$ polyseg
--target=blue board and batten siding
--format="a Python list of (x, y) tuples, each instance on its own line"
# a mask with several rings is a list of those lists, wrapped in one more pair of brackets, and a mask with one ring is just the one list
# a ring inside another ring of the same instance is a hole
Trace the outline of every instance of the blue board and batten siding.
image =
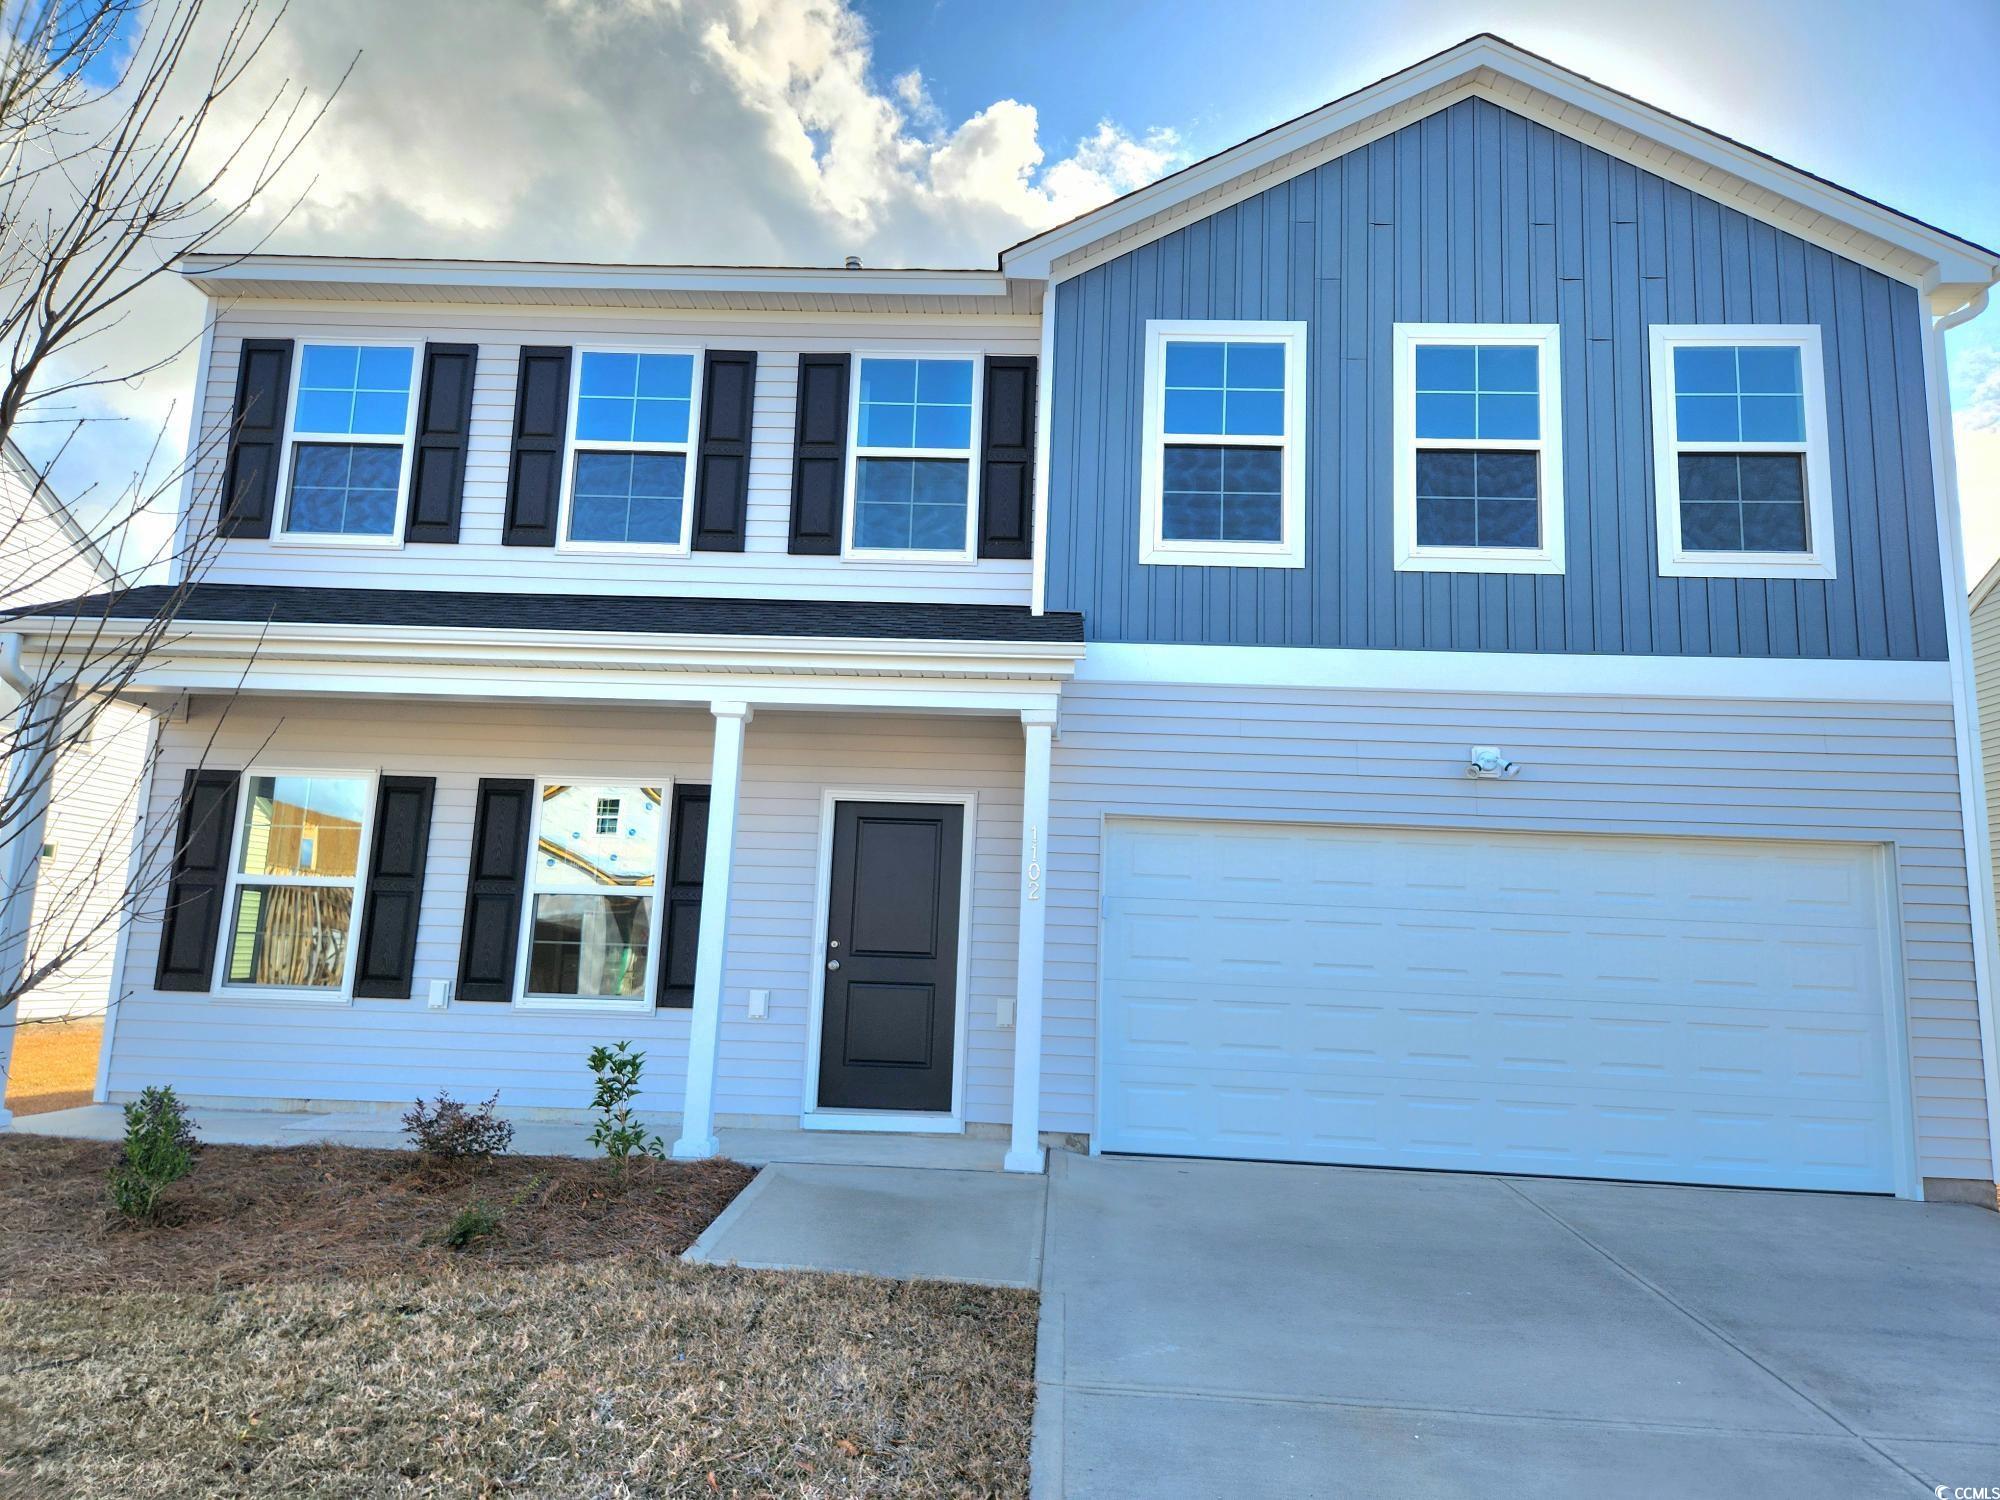
[[(1947, 653), (1916, 290), (1481, 100), (1467, 100), (1077, 276), (1057, 287), (1047, 606), (1085, 612), (1092, 639), (1254, 645), (1937, 660)], [(1839, 573), (1832, 581), (1661, 578), (1653, 508), (1648, 328), (1657, 323), (1815, 323), (1823, 329)], [(1397, 573), (1392, 566), (1391, 340), (1397, 321), (1551, 323), (1560, 325), (1568, 572), (1562, 576)], [(1142, 566), (1138, 557), (1144, 327), (1154, 318), (1286, 319), (1308, 321), (1307, 566), (1302, 570)]]

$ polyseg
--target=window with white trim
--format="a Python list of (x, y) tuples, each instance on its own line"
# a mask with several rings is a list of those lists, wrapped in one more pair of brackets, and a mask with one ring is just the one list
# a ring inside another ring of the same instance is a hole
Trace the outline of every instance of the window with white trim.
[(251, 770), (243, 779), (244, 802), (235, 833), (225, 910), (229, 914), (221, 948), (221, 985), (227, 990), (294, 991), (306, 997), (337, 998), (345, 993), (359, 905), (358, 890), (373, 782), (369, 776), (318, 772), (296, 773)]
[(691, 350), (578, 349), (572, 389), (569, 451), (564, 486), (563, 546), (575, 550), (625, 552), (634, 549), (686, 552), (691, 514), (691, 446), (698, 422), (698, 353)]
[(855, 359), (847, 551), (851, 554), (970, 559), (973, 554), (972, 462), (977, 431), (979, 362), (969, 357), (863, 355)]
[(1836, 576), (1826, 404), (1819, 328), (1813, 325), (1656, 325), (1650, 330), (1659, 569), (1663, 576), (1713, 577), (1831, 578)]
[(393, 543), (400, 535), (416, 396), (417, 348), (416, 344), (303, 342), (299, 348), (287, 445), (283, 536), (318, 541)]
[(1397, 570), (1559, 574), (1564, 570), (1559, 330), (1555, 325), (1396, 324), (1392, 359), (1394, 426), (1394, 555)]
[(1306, 324), (1298, 322), (1152, 320), (1146, 325), (1141, 472), (1140, 561), (1149, 565), (1300, 567), (1304, 566), (1304, 397)]
[(538, 784), (536, 818), (528, 865), (519, 993), (528, 1001), (622, 1003), (640, 1007), (652, 1005), (652, 974), (658, 942), (658, 886), (667, 822), (664, 786), (640, 784), (587, 784), (547, 781)]

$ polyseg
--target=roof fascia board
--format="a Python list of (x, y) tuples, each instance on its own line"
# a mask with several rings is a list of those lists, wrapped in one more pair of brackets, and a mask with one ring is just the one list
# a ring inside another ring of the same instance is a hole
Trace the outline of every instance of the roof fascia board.
[[(1332, 136), (1437, 90), (1421, 111), (1360, 132), (1323, 156), (1300, 162), (1295, 169), (1257, 179), (1202, 205), (1206, 212), (1218, 211), (1474, 94), (1593, 147), (1688, 187), (1848, 258), (1863, 261), (1926, 292), (1941, 284), (1991, 285), (2000, 277), (2000, 261), (1969, 244), (1516, 49), (1481, 37), (1419, 64), (1003, 253), (1002, 265), (1011, 275), (1063, 279), (1182, 227), (1177, 220), (1090, 251), (1111, 236)], [(1856, 246), (1717, 191), (1696, 176), (1621, 143), (1581, 132), (1562, 114), (1497, 90), (1477, 75), (1486, 70), (1699, 161), (1829, 218), (1836, 219), (1927, 264), (1925, 273), (1883, 263)]]
[(275, 255), (203, 255), (184, 256), (177, 268), (190, 280), (223, 287), (236, 282), (296, 281), (371, 286), (601, 291), (840, 294), (848, 295), (1006, 297), (1009, 278), (998, 270), (958, 269), (879, 270), (833, 268), (627, 267), (581, 264), (300, 257)]

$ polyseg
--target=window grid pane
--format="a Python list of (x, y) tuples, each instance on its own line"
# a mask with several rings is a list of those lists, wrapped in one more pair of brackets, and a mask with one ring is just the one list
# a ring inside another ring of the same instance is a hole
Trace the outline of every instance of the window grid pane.
[(590, 450), (576, 454), (573, 475), (568, 539), (580, 542), (676, 546), (680, 545), (688, 461), (684, 454)]
[(693, 355), (586, 352), (580, 355), (576, 438), (579, 443), (652, 443), (686, 446), (692, 421)]
[(1414, 348), (1416, 435), (1422, 439), (1535, 441), (1540, 439), (1540, 347), (1535, 345), (1466, 343), (1460, 344), (1417, 343)]
[(1541, 546), (1539, 456), (1532, 452), (1480, 450), (1425, 449), (1416, 454), (1416, 525), (1418, 546), (1521, 549)]
[(1720, 553), (1803, 553), (1809, 549), (1803, 454), (1682, 453), (1678, 459), (1680, 498), (1680, 544), (1684, 551)]
[(229, 939), (227, 983), (290, 988), (336, 988), (343, 978), (354, 895), (350, 887), (247, 885), (239, 886)]
[(905, 459), (865, 457), (856, 460), (856, 498), (853, 544), (860, 549), (958, 552), (966, 548), (970, 465), (966, 460), (931, 458)]
[(650, 888), (657, 882), (660, 809), (663, 789), (655, 786), (591, 786), (556, 784), (543, 789), (531, 877), (537, 890), (591, 891), (603, 888)]
[(402, 437), (407, 429), (414, 352), (407, 348), (306, 344), (303, 349), (294, 430), (300, 433)]
[(352, 879), (359, 869), (359, 850), (367, 787), (362, 779), (345, 777), (260, 775), (250, 778), (245, 804), (237, 868), (245, 877), (303, 877)]
[(923, 449), (969, 451), (971, 443), (973, 369), (970, 360), (864, 358), (861, 362), (857, 444), (859, 448), (898, 450)]
[(652, 900), (649, 896), (568, 894), (540, 894), (534, 900), (527, 989), (529, 994), (584, 998), (630, 998), (642, 995), (649, 954)]
[(1239, 542), (1273, 544), (1283, 541), (1282, 492), (1282, 450), (1263, 447), (1233, 447), (1173, 444), (1163, 454), (1161, 534), (1165, 541)]
[(1678, 345), (1673, 348), (1675, 437), (1682, 444), (1723, 443), (1805, 443), (1802, 349), (1795, 345)]
[(1285, 345), (1274, 341), (1169, 340), (1165, 346), (1163, 431), (1173, 435), (1206, 435), (1283, 437), (1285, 432)]
[(293, 448), (286, 526), (289, 532), (332, 535), (385, 536), (393, 534), (401, 474), (402, 448), (381, 445), (297, 443)]

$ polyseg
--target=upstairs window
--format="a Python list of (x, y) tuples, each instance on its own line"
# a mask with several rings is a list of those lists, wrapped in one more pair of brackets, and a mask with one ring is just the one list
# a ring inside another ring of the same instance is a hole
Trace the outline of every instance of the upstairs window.
[(692, 351), (583, 350), (578, 350), (572, 400), (570, 463), (566, 479), (564, 546), (579, 550), (624, 552), (636, 548), (680, 552), (688, 550), (691, 435), (696, 431), (697, 354)]
[(1306, 330), (1302, 322), (1149, 321), (1145, 352), (1140, 554), (1142, 563), (1205, 566), (1301, 567), (1304, 563), (1304, 365)]
[(973, 556), (972, 460), (976, 427), (978, 363), (969, 358), (862, 356), (855, 361), (855, 378), (848, 553), (968, 560)]
[(1558, 574), (1564, 570), (1559, 339), (1555, 325), (1397, 324), (1393, 357), (1395, 449), (1394, 532), (1395, 565), (1399, 570)]
[(226, 910), (231, 914), (221, 957), (223, 987), (232, 990), (278, 991), (331, 999), (344, 995), (358, 905), (356, 896), (373, 782), (365, 776), (321, 773), (253, 772), (245, 778), (245, 805), (236, 830)]
[(1830, 471), (1819, 330), (1814, 326), (1703, 326), (1655, 326), (1652, 330), (1652, 372), (1659, 567), (1663, 576), (1818, 578), (1835, 577)]
[(400, 535), (415, 392), (416, 345), (412, 344), (338, 344), (307, 342), (300, 347), (288, 441), (284, 534), (293, 537), (364, 542), (394, 542)]

